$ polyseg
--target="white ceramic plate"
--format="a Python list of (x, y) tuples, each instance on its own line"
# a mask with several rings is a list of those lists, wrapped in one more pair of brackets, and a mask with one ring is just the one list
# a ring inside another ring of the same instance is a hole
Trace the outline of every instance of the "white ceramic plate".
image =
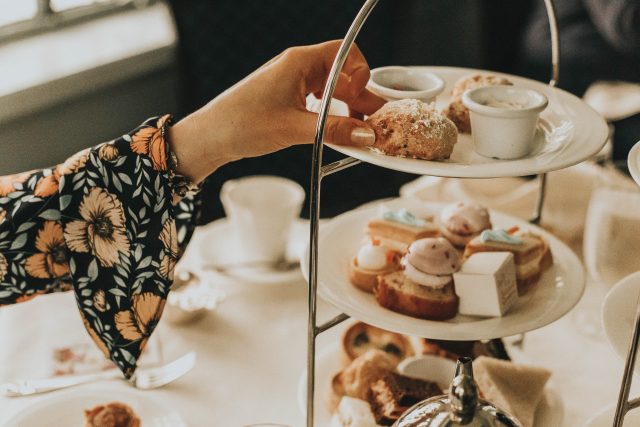
[[(612, 427), (616, 406), (616, 402), (608, 406), (599, 412), (587, 421), (584, 427)], [(629, 411), (625, 417), (623, 425), (625, 427), (635, 427), (640, 426), (640, 411), (636, 410)]]
[[(515, 226), (532, 231), (543, 236), (549, 243), (554, 259), (554, 265), (544, 273), (534, 290), (521, 299), (502, 317), (485, 318), (459, 315), (447, 321), (435, 321), (419, 319), (394, 312), (378, 305), (373, 295), (362, 291), (351, 285), (348, 279), (348, 266), (351, 259), (356, 253), (363, 239), (365, 226), (368, 221), (378, 215), (379, 206), (374, 205), (368, 208), (347, 212), (328, 222), (320, 231), (319, 239), (318, 294), (351, 317), (381, 328), (405, 334), (445, 340), (474, 340), (498, 338), (517, 334), (540, 328), (562, 317), (577, 303), (583, 294), (585, 278), (582, 265), (574, 253), (562, 242), (547, 232), (524, 221), (495, 211), (491, 211), (491, 219), (495, 228), (508, 228)], [(405, 207), (419, 216), (437, 213), (444, 205), (440, 204), (420, 202), (412, 199), (396, 199), (392, 201), (385, 201), (384, 205), (394, 208)], [(301, 263), (304, 276), (308, 281), (308, 248)]]
[[(316, 358), (316, 385), (314, 405), (315, 425), (320, 426), (329, 426), (330, 424), (332, 415), (328, 408), (327, 399), (330, 393), (330, 386), (333, 375), (338, 372), (341, 368), (338, 343), (334, 342), (320, 351)], [(540, 427), (561, 426), (564, 414), (564, 407), (560, 396), (551, 388), (547, 386), (542, 400), (538, 405), (534, 418), (534, 427)], [(303, 371), (298, 384), (298, 405), (302, 413), (306, 415), (306, 372)]]
[(84, 426), (84, 410), (89, 409), (97, 405), (117, 401), (123, 402), (132, 407), (141, 420), (141, 425), (148, 427), (187, 427), (178, 413), (171, 409), (171, 405), (151, 397), (149, 392), (138, 391), (122, 386), (99, 385), (89, 389), (85, 387), (64, 391), (57, 392), (46, 396), (20, 411), (20, 413), (10, 419), (3, 427), (80, 427)]
[[(640, 295), (640, 272), (636, 272), (626, 277), (616, 284), (608, 293), (603, 303), (602, 310), (602, 318), (604, 331), (611, 345), (624, 362), (626, 359), (627, 353), (633, 332), (638, 299)], [(635, 369), (636, 373), (640, 373), (640, 364), (636, 362)]]
[[(211, 265), (241, 265), (243, 261), (242, 254), (232, 233), (229, 222), (224, 218), (201, 227), (197, 228), (188, 249), (195, 252), (194, 257), (198, 259), (198, 267), (205, 271), (223, 275), (228, 278), (235, 279), (248, 283), (260, 285), (273, 285), (290, 283), (302, 280), (300, 269), (296, 268), (285, 271), (278, 271), (261, 267), (237, 268), (227, 269), (223, 274), (206, 266)], [(301, 219), (294, 222), (292, 226), (287, 252), (287, 259), (293, 261), (298, 260), (309, 240), (309, 222)]]
[(449, 67), (418, 67), (439, 75), (447, 83), (444, 92), (438, 96), (436, 103), (438, 109), (442, 109), (449, 101), (454, 84), (461, 77), (474, 73), (485, 73), (507, 77), (517, 86), (536, 90), (547, 96), (549, 104), (546, 110), (542, 112), (536, 137), (540, 146), (524, 158), (513, 160), (498, 160), (484, 157), (474, 153), (471, 135), (461, 134), (450, 159), (446, 161), (429, 161), (403, 158), (381, 154), (365, 148), (329, 145), (333, 149), (366, 162), (387, 168), (416, 174), (449, 177), (472, 177), (481, 178), (530, 175), (565, 168), (585, 160), (599, 152), (605, 143), (609, 131), (603, 118), (579, 98), (569, 93), (540, 82), (516, 76), (491, 71)]
[(631, 174), (637, 184), (640, 185), (640, 142), (637, 142), (632, 148), (629, 153), (628, 160), (628, 167)]

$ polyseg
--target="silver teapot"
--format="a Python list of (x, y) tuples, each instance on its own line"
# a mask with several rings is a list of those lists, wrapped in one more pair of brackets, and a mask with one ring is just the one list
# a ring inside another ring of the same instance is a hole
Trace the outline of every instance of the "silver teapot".
[(477, 385), (473, 376), (472, 360), (466, 356), (457, 360), (456, 372), (447, 395), (433, 397), (418, 403), (409, 409), (394, 423), (392, 427), (452, 427), (456, 426), (479, 427), (523, 427), (514, 417), (499, 409), (492, 404), (479, 398)]

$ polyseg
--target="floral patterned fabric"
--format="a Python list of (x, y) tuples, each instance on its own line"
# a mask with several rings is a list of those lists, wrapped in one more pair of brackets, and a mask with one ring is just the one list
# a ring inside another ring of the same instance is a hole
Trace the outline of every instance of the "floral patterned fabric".
[(82, 321), (91, 337), (106, 356), (115, 362), (127, 378), (133, 374), (140, 354), (160, 318), (172, 281), (174, 266), (193, 231), (198, 204), (193, 186), (183, 178), (173, 174), (171, 156), (165, 137), (165, 130), (171, 120), (169, 115), (150, 119), (134, 131), (115, 140), (80, 152), (53, 168), (0, 177), (0, 306), (26, 301), (45, 293), (74, 290)]

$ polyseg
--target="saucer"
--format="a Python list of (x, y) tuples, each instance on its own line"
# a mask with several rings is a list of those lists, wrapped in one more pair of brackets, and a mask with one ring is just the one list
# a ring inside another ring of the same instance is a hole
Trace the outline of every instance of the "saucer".
[[(300, 282), (304, 280), (299, 267), (294, 268), (284, 271), (275, 270), (265, 266), (247, 264), (247, 260), (243, 259), (239, 246), (233, 236), (231, 226), (227, 219), (223, 218), (196, 229), (188, 249), (196, 257), (199, 269), (215, 275), (252, 284), (267, 285), (275, 285), (296, 282)], [(292, 225), (290, 236), (286, 252), (286, 261), (294, 262), (298, 261), (309, 239), (309, 221), (298, 219)], [(237, 266), (238, 267), (226, 268), (222, 271), (216, 270), (215, 266)]]
[[(613, 348), (623, 361), (626, 360), (628, 350), (633, 331), (638, 300), (640, 293), (640, 272), (636, 272), (626, 277), (616, 284), (609, 292), (605, 298), (602, 308), (602, 321), (606, 337)], [(635, 369), (635, 373), (640, 373), (640, 364), (636, 362)]]

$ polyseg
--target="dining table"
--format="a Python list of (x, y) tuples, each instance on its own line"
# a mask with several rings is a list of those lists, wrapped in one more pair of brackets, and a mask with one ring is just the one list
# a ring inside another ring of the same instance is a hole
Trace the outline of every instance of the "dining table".
[[(197, 271), (201, 281), (225, 294), (216, 307), (199, 320), (184, 324), (175, 324), (163, 317), (153, 337), (163, 362), (170, 361), (190, 351), (197, 354), (197, 364), (188, 374), (163, 387), (152, 390), (133, 390), (138, 394), (155, 399), (180, 414), (186, 425), (193, 427), (237, 427), (266, 422), (296, 427), (305, 425), (305, 417), (299, 405), (300, 382), (306, 366), (307, 310), (307, 283), (298, 270), (282, 281), (254, 280), (225, 271), (220, 272), (208, 267), (209, 250), (216, 245), (215, 222), (196, 229), (192, 241), (177, 267), (178, 271)], [(553, 373), (547, 387), (553, 389), (559, 397), (564, 416), (562, 426), (570, 427), (581, 426), (598, 411), (616, 401), (624, 362), (613, 350), (598, 327), (593, 333), (585, 333), (580, 323), (587, 320), (599, 327), (601, 303), (607, 289), (589, 280), (584, 296), (575, 308), (560, 320), (525, 335), (524, 340), (506, 337), (507, 350), (515, 362), (547, 368)], [(18, 378), (38, 378), (48, 375), (52, 348), (66, 343), (89, 339), (82, 325), (72, 292), (43, 296), (28, 302), (0, 309), (0, 382)], [(19, 413), (27, 411), (38, 402), (64, 392), (64, 390), (26, 397), (0, 397), (0, 426)], [(336, 344), (350, 320), (319, 335), (317, 343), (318, 352)], [(78, 386), (78, 389), (92, 390), (109, 385), (116, 390), (134, 389), (122, 380), (111, 380)], [(320, 320), (332, 318), (339, 312), (319, 298), (318, 315)], [(296, 233), (302, 245), (308, 238), (308, 227), (301, 221)], [(318, 384), (330, 378), (317, 378)]]

